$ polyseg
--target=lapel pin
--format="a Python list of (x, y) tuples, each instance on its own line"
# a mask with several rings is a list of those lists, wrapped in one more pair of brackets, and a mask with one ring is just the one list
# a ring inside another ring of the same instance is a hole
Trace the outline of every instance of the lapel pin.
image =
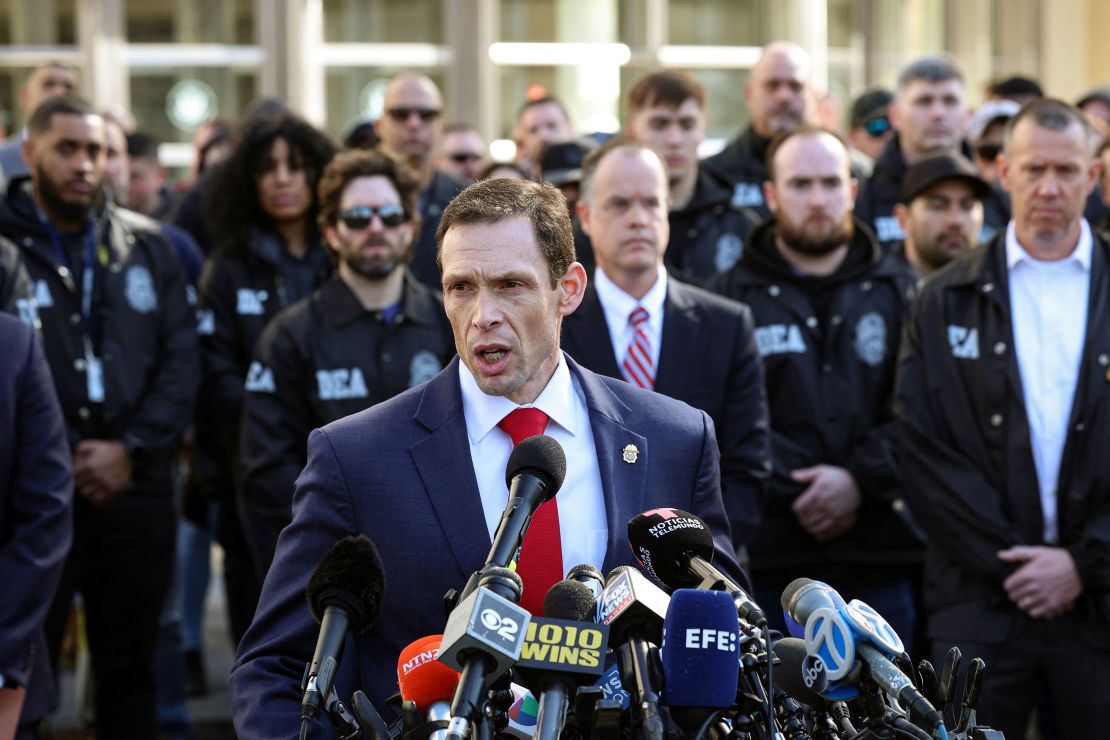
[(632, 464), (636, 463), (639, 457), (639, 449), (633, 444), (627, 444), (622, 451), (622, 459), (625, 463)]

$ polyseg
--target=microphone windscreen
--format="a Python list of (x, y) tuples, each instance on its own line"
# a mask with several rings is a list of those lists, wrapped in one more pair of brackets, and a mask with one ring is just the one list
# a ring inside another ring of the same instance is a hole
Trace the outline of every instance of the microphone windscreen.
[(727, 593), (718, 591), (679, 589), (672, 594), (664, 623), (664, 634), (661, 655), (664, 678), (662, 700), (668, 707), (701, 707), (724, 708), (735, 704), (739, 674), (739, 624), (735, 603)]
[(349, 629), (354, 632), (362, 632), (375, 621), (380, 611), (382, 595), (385, 587), (384, 567), (374, 544), (364, 535), (345, 537), (337, 542), (318, 564), (309, 580), (305, 591), (310, 611), (317, 621), (321, 621), (327, 606), (338, 606), (347, 613), (349, 620)]
[(791, 601), (795, 598), (796, 594), (809, 584), (814, 583), (813, 579), (801, 577), (790, 582), (783, 592), (780, 598), (780, 604), (785, 612), (789, 612), (791, 608)]
[(628, 540), (635, 556), (646, 570), (662, 583), (675, 588), (696, 586), (697, 580), (684, 568), (690, 556), (697, 556), (708, 562), (712, 561), (714, 550), (712, 534), (705, 522), (693, 514), (676, 509), (662, 508), (643, 512), (628, 522)]
[(593, 622), (596, 609), (596, 598), (587, 586), (579, 582), (568, 579), (555, 583), (545, 595), (543, 605), (543, 616), (551, 618), (583, 622)]
[(421, 715), (426, 714), (428, 707), (438, 701), (451, 702), (461, 674), (438, 661), (439, 651), (443, 635), (431, 635), (412, 642), (403, 649), (398, 659), (397, 668), (398, 685), (402, 699), (414, 701)]
[(600, 570), (592, 565), (583, 563), (575, 566), (568, 571), (567, 579), (574, 580), (580, 582), (587, 586), (594, 593), (595, 597), (604, 589), (605, 581), (604, 576)]
[(566, 459), (564, 450), (554, 438), (546, 435), (537, 435), (525, 439), (515, 446), (509, 458), (506, 468), (506, 485), (511, 488), (513, 478), (522, 473), (531, 473), (548, 480), (550, 492), (545, 500), (552, 498), (562, 485), (566, 472)]
[(807, 656), (804, 640), (790, 637), (780, 640), (772, 645), (772, 651), (780, 661), (780, 665), (775, 668), (773, 676), (776, 683), (797, 701), (819, 711), (829, 703), (805, 684), (803, 664)]

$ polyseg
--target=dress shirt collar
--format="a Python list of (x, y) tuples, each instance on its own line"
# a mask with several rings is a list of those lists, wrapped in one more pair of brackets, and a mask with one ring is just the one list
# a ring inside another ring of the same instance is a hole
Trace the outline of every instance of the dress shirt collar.
[[(1086, 272), (1090, 272), (1093, 249), (1093, 241), (1090, 226), (1085, 218), (1080, 220), (1080, 232), (1077, 245), (1070, 255), (1056, 262), (1060, 264), (1074, 261)], [(1005, 242), (1006, 246), (1007, 269), (1012, 270), (1018, 263), (1024, 261), (1032, 265), (1047, 264), (1046, 261), (1034, 259), (1017, 240), (1015, 223), (1011, 220), (1007, 227)]]
[(642, 299), (638, 301), (614, 283), (601, 268), (596, 269), (594, 275), (595, 289), (607, 318), (609, 326), (622, 327), (627, 325), (631, 313), (638, 306), (642, 306), (648, 313), (651, 322), (661, 321), (667, 288), (667, 273), (664, 267), (660, 266), (658, 272), (658, 278)]
[[(479, 388), (468, 367), (462, 361), (458, 362), (465, 423), (471, 445), (477, 444), (506, 416), (520, 406), (504, 396), (489, 396)], [(535, 407), (547, 414), (550, 420), (575, 437), (579, 432), (576, 413), (576, 393), (570, 370), (560, 350), (558, 364), (552, 377), (534, 403), (523, 407)]]

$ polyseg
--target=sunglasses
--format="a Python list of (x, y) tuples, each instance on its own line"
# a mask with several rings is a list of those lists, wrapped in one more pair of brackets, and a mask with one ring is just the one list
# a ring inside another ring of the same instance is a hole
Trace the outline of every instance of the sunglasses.
[(453, 153), (448, 155), (448, 158), (452, 161), (458, 164), (465, 164), (471, 162), (475, 162), (481, 160), (481, 155), (470, 153)]
[(996, 144), (983, 144), (975, 147), (977, 155), (982, 159), (991, 161), (995, 160), (1001, 151), (1002, 147)]
[(383, 225), (387, 227), (395, 227), (404, 223), (408, 218), (404, 207), (398, 204), (386, 204), (378, 207), (366, 206), (358, 206), (342, 211), (338, 215), (338, 220), (343, 222), (349, 230), (356, 231), (367, 228), (375, 215), (379, 217)]
[(441, 115), (441, 111), (436, 109), (409, 107), (396, 107), (385, 111), (396, 123), (403, 123), (409, 120), (411, 116), (416, 115), (425, 123), (433, 121)]
[(865, 125), (865, 129), (870, 137), (877, 138), (883, 135), (891, 129), (890, 121), (884, 117), (868, 120)]

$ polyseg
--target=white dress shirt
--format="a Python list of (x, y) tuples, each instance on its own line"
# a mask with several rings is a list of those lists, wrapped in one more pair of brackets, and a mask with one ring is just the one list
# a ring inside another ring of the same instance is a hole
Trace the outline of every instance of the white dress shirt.
[[(584, 394), (560, 353), (560, 361), (549, 383), (531, 405), (547, 414), (550, 418), (545, 433), (555, 439), (564, 449), (567, 461), (566, 476), (557, 496), (564, 577), (571, 567), (585, 563), (601, 568), (605, 557), (608, 535), (604, 499), (596, 451)], [(477, 481), (488, 531), (491, 541), (509, 498), (505, 480), (506, 465), (513, 448), (512, 439), (496, 425), (519, 406), (504, 396), (488, 396), (481, 391), (466, 365), (460, 361), (459, 370), (464, 414), (473, 466)]]
[(618, 366), (623, 362), (635, 334), (629, 320), (632, 310), (642, 306), (649, 315), (646, 331), (651, 343), (651, 357), (657, 377), (661, 344), (664, 307), (668, 279), (666, 270), (660, 265), (657, 280), (640, 301), (620, 289), (599, 267), (594, 274), (594, 286), (601, 304)]
[(1043, 261), (1032, 258), (1018, 242), (1013, 221), (1007, 227), (1006, 250), (1014, 343), (1019, 366), (1043, 513), (1045, 543), (1054, 544), (1058, 541), (1057, 491), (1061, 461), (1079, 372), (1087, 325), (1092, 251), (1092, 235), (1087, 221), (1082, 219), (1079, 240), (1071, 255), (1061, 260)]

